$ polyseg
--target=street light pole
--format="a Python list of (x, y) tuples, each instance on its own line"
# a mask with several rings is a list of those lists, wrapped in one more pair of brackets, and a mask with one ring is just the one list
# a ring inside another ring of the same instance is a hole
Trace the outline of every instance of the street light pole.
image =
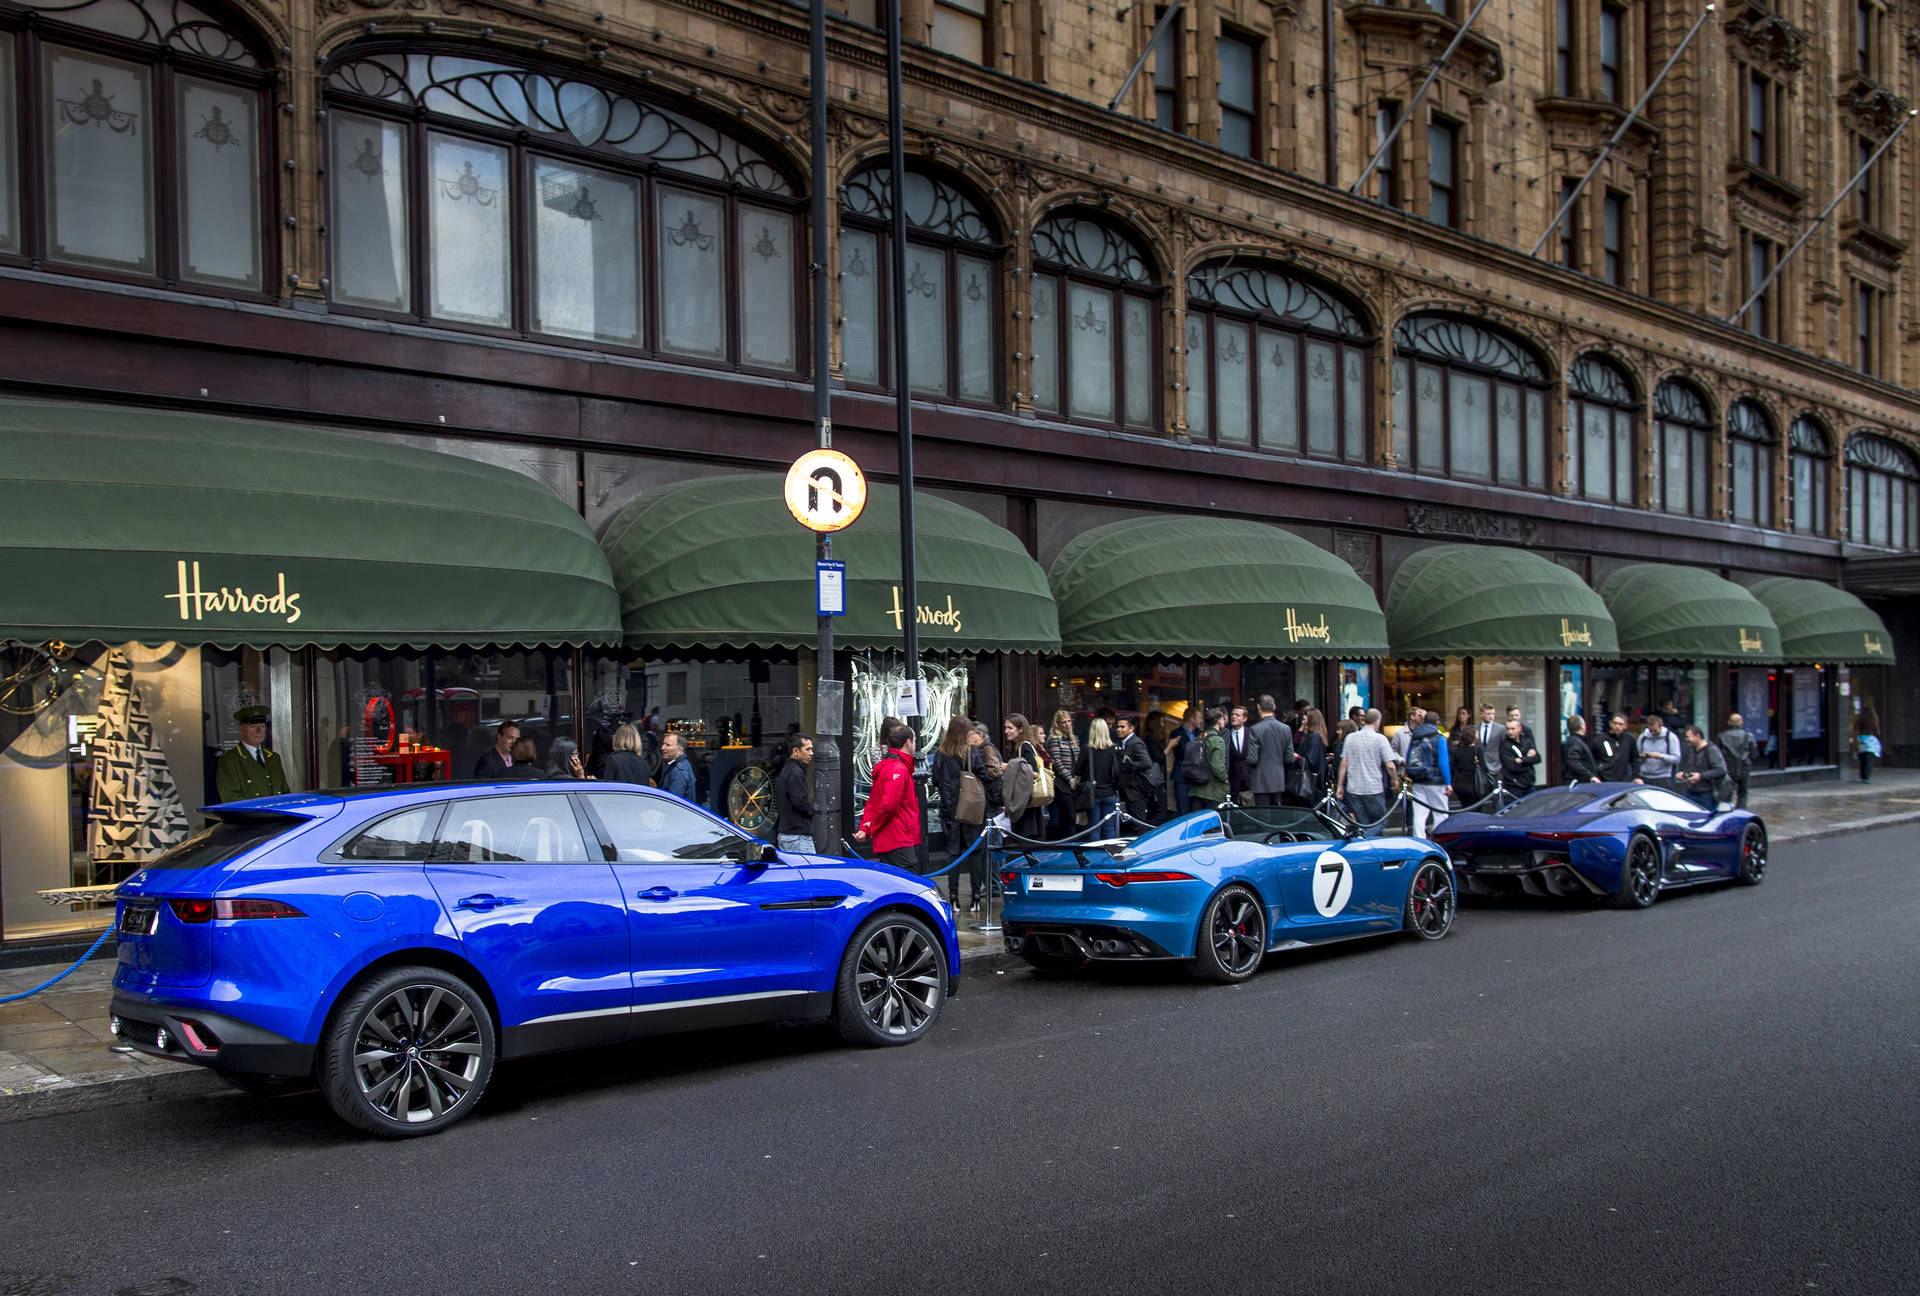
[[(826, 0), (811, 0), (810, 38), (812, 209), (812, 316), (813, 414), (819, 448), (831, 448), (831, 394), (829, 364), (830, 308), (827, 256), (831, 216), (827, 110)], [(829, 723), (821, 723), (826, 708), (841, 706), (836, 676), (833, 617), (822, 615), (817, 618), (817, 684), (815, 696), (815, 754), (811, 772), (815, 810), (814, 837), (816, 850), (837, 855), (841, 849), (840, 788), (840, 715), (834, 715)], [(817, 558), (824, 561), (832, 558), (831, 533), (822, 532), (817, 535)]]
[(917, 619), (918, 614), (911, 397), (908, 351), (910, 331), (907, 318), (905, 176), (902, 84), (901, 0), (887, 0), (887, 41), (888, 121), (891, 203), (890, 240), (890, 266), (895, 400), (897, 429), (902, 582), (899, 600), (906, 678), (910, 682), (919, 678)]

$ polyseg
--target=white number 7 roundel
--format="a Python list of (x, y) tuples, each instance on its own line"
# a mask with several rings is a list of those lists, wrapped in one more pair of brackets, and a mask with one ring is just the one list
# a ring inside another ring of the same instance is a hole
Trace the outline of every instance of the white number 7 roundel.
[(1311, 880), (1312, 895), (1315, 906), (1321, 916), (1331, 918), (1342, 912), (1350, 900), (1353, 887), (1352, 868), (1341, 855), (1333, 851), (1323, 851), (1315, 863)]

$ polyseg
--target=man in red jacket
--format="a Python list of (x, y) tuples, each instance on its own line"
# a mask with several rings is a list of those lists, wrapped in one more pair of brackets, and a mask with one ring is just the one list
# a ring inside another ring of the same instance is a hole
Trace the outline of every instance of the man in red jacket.
[(918, 866), (918, 847), (922, 839), (919, 803), (913, 779), (915, 739), (912, 729), (904, 723), (894, 723), (881, 736), (889, 749), (875, 764), (871, 790), (853, 839), (858, 843), (871, 838), (878, 860), (912, 871)]

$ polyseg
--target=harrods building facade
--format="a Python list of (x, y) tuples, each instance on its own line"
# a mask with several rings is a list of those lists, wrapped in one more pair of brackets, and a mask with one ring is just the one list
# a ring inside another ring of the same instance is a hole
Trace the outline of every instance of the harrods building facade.
[[(1537, 257), (1557, 207), (1700, 16), (1692, 0), (1488, 5), (1363, 187), (1355, 182), (1472, 5), (1466, 0), (1193, 0), (1150, 52), (1154, 4), (904, 0), (910, 386), (924, 516), (921, 638), (949, 711), (1154, 710), (1263, 692), (1385, 707), (1518, 701), (1548, 742), (1563, 714), (1661, 710), (1716, 726), (1735, 708), (1765, 737), (1768, 769), (1834, 772), (1863, 701), (1876, 704), (1895, 761), (1920, 757), (1920, 691), (1887, 664), (1920, 653), (1919, 130), (1901, 137), (1740, 319), (1729, 319), (1919, 100), (1920, 3), (1722, 2)], [(654, 710), (704, 751), (702, 796), (745, 814), (743, 775), (791, 723), (814, 727), (811, 600), (753, 593), (749, 574), (688, 593), (728, 550), (810, 545), (758, 527), (769, 477), (811, 444), (807, 8), (775, 0), (0, 0), (0, 410), (9, 494), (63, 506), (16, 510), (0, 796), (0, 937), (18, 940), (83, 920), (34, 898), (190, 828), (237, 703), (266, 704), (296, 787), (465, 773), (488, 725), (511, 717), (546, 744)], [(872, 0), (837, 0), (831, 22), (828, 156), (840, 217), (830, 246), (834, 441), (884, 484), (895, 462), (884, 41)], [(1340, 561), (1387, 632), (1343, 640), (1338, 618), (1248, 644), (1213, 609), (1252, 597), (1146, 518), (1257, 523)], [(1555, 645), (1478, 639), (1434, 608), (1501, 597), (1429, 551), (1546, 558), (1610, 626), (1600, 648), (1565, 617)], [(1793, 637), (1781, 591), (1726, 648), (1661, 633), (1661, 611), (1708, 577), (1748, 590), (1781, 576), (1853, 592), (1868, 606), (1863, 648)], [(847, 619), (858, 764), (901, 616), (886, 544), (872, 544), (876, 605)], [(1136, 565), (1177, 628), (1128, 641), (1129, 585), (1080, 603), (1069, 587), (1092, 539), (1162, 552)], [(148, 507), (139, 489), (175, 479), (198, 504)], [(88, 546), (124, 559), (61, 567)]]

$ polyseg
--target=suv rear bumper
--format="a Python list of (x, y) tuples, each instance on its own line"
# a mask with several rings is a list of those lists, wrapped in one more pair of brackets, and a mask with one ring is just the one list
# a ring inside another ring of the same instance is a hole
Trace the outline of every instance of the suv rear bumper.
[[(234, 1072), (269, 1075), (300, 1076), (312, 1074), (317, 1046), (298, 1043), (226, 1014), (193, 1008), (163, 1006), (115, 994), (109, 1012), (121, 1025), (115, 1036), (120, 1043), (147, 1055)], [(159, 1046), (158, 1037), (163, 1029), (168, 1037), (165, 1047)]]

